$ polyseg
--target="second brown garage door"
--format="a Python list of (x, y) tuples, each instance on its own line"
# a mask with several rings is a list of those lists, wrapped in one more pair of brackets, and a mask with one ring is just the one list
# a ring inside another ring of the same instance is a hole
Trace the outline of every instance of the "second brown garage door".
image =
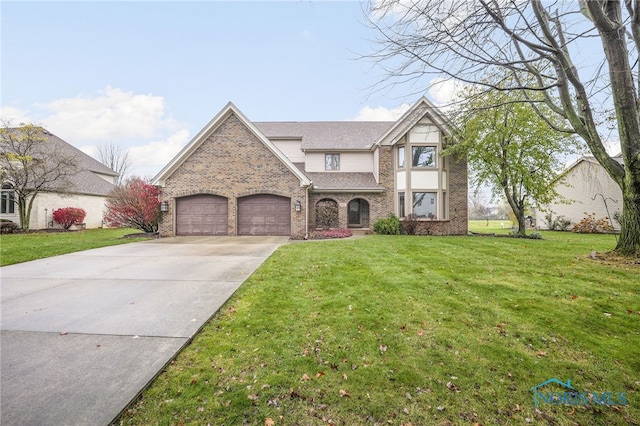
[(213, 195), (200, 194), (198, 195), (184, 197), (176, 199), (176, 235), (228, 235), (228, 205), (227, 198)]
[(291, 235), (291, 205), (290, 198), (273, 195), (263, 194), (239, 198), (238, 201), (238, 235)]

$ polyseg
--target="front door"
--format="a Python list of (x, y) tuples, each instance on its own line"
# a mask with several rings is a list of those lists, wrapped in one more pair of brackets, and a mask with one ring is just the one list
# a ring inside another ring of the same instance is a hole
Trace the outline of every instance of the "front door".
[(348, 227), (369, 227), (369, 204), (366, 200), (358, 198), (350, 201), (348, 205)]

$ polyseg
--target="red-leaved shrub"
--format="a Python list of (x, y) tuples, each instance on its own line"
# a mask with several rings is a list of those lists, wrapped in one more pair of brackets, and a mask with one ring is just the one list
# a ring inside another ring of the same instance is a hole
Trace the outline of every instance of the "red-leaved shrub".
[(118, 187), (111, 192), (107, 200), (107, 212), (105, 216), (105, 221), (109, 226), (116, 227), (132, 227), (148, 233), (157, 232), (160, 215), (160, 203), (158, 199), (160, 189), (139, 178), (133, 178), (126, 183), (126, 185)]
[(325, 239), (342, 238), (351, 237), (353, 234), (351, 230), (347, 229), (332, 229), (334, 230), (320, 231), (311, 234), (310, 239)]
[(69, 207), (64, 208), (60, 208), (54, 211), (53, 212), (53, 220), (67, 230), (72, 226), (77, 224), (81, 224), (84, 220), (86, 216), (86, 212), (82, 208)]

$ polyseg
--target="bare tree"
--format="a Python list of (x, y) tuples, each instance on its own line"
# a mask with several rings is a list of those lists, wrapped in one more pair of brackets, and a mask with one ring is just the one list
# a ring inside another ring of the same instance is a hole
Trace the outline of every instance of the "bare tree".
[[(638, 54), (640, 50), (640, 1), (595, 0), (542, 2), (538, 0), (488, 0), (466, 1), (440, 0), (379, 0), (371, 4), (367, 14), (369, 21), (379, 35), (380, 49), (371, 56), (385, 69), (385, 84), (410, 84), (419, 91), (424, 91), (423, 76), (442, 76), (473, 84), (483, 84), (486, 74), (496, 67), (511, 74), (512, 83), (493, 89), (522, 91), (524, 97), (535, 107), (544, 103), (551, 114), (561, 117), (568, 125), (564, 127), (556, 125), (556, 120), (539, 109), (538, 113), (556, 130), (578, 134), (586, 143), (593, 155), (620, 187), (623, 195), (622, 231), (615, 250), (622, 254), (640, 256), (640, 113), (638, 67)], [(613, 129), (617, 131), (622, 151), (623, 165), (614, 160), (605, 149), (606, 136)], [(542, 97), (531, 97), (532, 92), (540, 93)]]
[(475, 188), (477, 189), (469, 196), (469, 202), (471, 205), (470, 211), (469, 211), (471, 219), (482, 219), (486, 220), (486, 226), (489, 226), (489, 222), (492, 212), (491, 208), (485, 201), (484, 197), (480, 192), (479, 188)]
[(18, 207), (21, 229), (29, 230), (32, 206), (37, 195), (42, 191), (66, 192), (71, 184), (70, 178), (79, 172), (78, 160), (74, 154), (64, 149), (58, 140), (41, 127), (34, 124), (21, 124), (18, 128), (13, 128), (6, 121), (0, 129), (0, 169), (2, 173), (3, 183), (11, 186), (15, 194), (15, 201)]
[(98, 160), (105, 165), (118, 173), (116, 185), (120, 187), (125, 180), (130, 167), (129, 151), (121, 146), (114, 143), (105, 143), (98, 146)]

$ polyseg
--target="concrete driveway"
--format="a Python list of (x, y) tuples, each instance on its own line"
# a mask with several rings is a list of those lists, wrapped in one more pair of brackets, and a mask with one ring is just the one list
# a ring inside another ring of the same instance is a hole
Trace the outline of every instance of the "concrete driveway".
[(107, 425), (120, 413), (194, 335), (259, 265), (281, 245), (287, 243), (287, 237), (176, 237), (90, 250), (1, 268), (0, 401), (1, 425)]

